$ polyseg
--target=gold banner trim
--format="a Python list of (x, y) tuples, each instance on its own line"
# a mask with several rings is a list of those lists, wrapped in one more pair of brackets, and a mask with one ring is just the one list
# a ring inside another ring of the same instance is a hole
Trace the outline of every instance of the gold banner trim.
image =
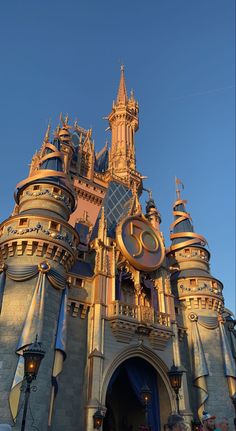
[(47, 177), (47, 176), (54, 177), (61, 177), (68, 181), (67, 178), (66, 174), (64, 172), (60, 172), (53, 170), (45, 169), (36, 175), (31, 176), (20, 182), (16, 185), (16, 188), (19, 188), (30, 182)]

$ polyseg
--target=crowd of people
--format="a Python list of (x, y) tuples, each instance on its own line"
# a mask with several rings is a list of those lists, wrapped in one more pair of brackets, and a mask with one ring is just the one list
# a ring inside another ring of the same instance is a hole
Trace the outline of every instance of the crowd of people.
[[(197, 427), (199, 431), (236, 431), (236, 417), (234, 420), (234, 430), (229, 427), (229, 422), (228, 418), (223, 416), (221, 417), (217, 417), (208, 413), (204, 411), (201, 418), (201, 424)], [(184, 418), (177, 414), (171, 414), (168, 419), (168, 423), (164, 427), (164, 431), (187, 431), (190, 426), (184, 422)]]
[[(203, 412), (201, 420), (201, 425), (198, 426), (198, 431), (236, 431), (236, 417), (234, 420), (234, 430), (229, 428), (229, 422), (227, 418), (223, 416), (218, 418), (212, 415), (207, 412)], [(184, 423), (184, 419), (181, 415), (173, 413), (169, 416), (167, 424), (164, 425), (164, 431), (191, 431), (190, 426), (185, 421)], [(7, 431), (12, 429), (10, 425), (0, 424), (0, 431)], [(150, 428), (143, 425), (139, 429), (139, 431), (150, 431)], [(133, 426), (130, 426), (128, 430), (133, 431)]]

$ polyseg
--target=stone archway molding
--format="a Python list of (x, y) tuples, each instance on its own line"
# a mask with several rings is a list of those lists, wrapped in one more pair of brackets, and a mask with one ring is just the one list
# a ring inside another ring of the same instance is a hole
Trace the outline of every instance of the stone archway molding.
[(101, 389), (101, 404), (105, 406), (106, 396), (108, 386), (111, 378), (116, 369), (126, 360), (131, 358), (138, 357), (143, 359), (153, 366), (163, 381), (167, 391), (172, 411), (174, 410), (175, 406), (172, 389), (169, 381), (167, 373), (169, 369), (159, 356), (155, 354), (152, 350), (141, 343), (139, 343), (123, 349), (113, 360), (108, 366), (105, 370), (104, 375), (102, 382)]

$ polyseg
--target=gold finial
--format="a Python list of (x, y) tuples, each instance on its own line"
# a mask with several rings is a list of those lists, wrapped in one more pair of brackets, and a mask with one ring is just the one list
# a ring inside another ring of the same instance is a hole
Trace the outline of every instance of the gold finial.
[(62, 124), (63, 128), (72, 128), (68, 125), (69, 119), (69, 117), (67, 113), (64, 119), (62, 113), (60, 113), (60, 120)]
[(60, 120), (62, 124), (62, 127), (59, 129), (58, 136), (62, 142), (68, 143), (70, 141), (71, 137), (69, 130), (69, 129), (73, 128), (68, 124), (69, 118), (68, 114), (67, 113), (64, 119), (61, 112), (60, 116)]
[(50, 134), (51, 124), (51, 120), (49, 120), (45, 135), (44, 140), (44, 142), (48, 142), (49, 140)]
[(121, 74), (119, 86), (117, 97), (117, 103), (124, 103), (124, 105), (127, 101), (127, 93), (125, 81), (124, 72), (124, 66), (122, 63), (121, 68)]
[(142, 207), (139, 201), (137, 186), (138, 185), (134, 182), (132, 189), (133, 195), (133, 199), (132, 204), (130, 209), (130, 213), (131, 215), (138, 214), (142, 213)]
[(182, 190), (184, 189), (184, 185), (181, 180), (176, 177), (175, 177), (176, 193), (176, 195), (178, 200), (182, 197), (180, 196), (181, 190), (177, 187), (180, 185), (182, 186)]
[(59, 136), (60, 128), (60, 124), (58, 124), (58, 125), (53, 133), (55, 138), (58, 138)]
[(67, 113), (65, 119), (65, 123), (64, 126), (68, 126), (69, 117)]

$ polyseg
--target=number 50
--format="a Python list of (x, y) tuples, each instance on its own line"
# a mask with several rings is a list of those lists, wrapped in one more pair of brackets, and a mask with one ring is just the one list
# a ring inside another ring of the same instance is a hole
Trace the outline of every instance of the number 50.
[[(138, 225), (133, 222), (129, 222), (129, 232), (130, 236), (134, 238), (137, 242), (138, 246), (138, 251), (133, 254), (133, 257), (138, 257), (142, 254), (143, 250), (143, 249), (150, 253), (155, 253), (158, 249), (159, 246), (158, 241), (155, 235), (152, 231), (146, 230), (142, 230), (142, 227)], [(145, 241), (145, 235), (147, 239), (147, 236), (151, 237), (151, 245), (149, 240), (149, 242)]]

